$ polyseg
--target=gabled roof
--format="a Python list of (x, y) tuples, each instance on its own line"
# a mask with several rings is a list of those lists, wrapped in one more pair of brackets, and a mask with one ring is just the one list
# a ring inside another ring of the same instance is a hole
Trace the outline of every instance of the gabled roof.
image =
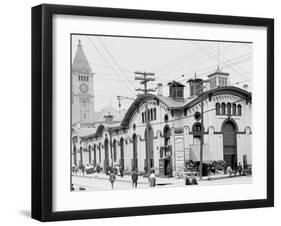
[(82, 47), (80, 39), (77, 46), (77, 49), (74, 60), (72, 66), (72, 72), (77, 73), (89, 74), (93, 72), (92, 71), (88, 61)]

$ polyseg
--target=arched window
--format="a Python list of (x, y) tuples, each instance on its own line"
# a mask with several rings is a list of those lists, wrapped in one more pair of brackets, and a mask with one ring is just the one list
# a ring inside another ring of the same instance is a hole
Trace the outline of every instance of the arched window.
[(156, 114), (156, 108), (154, 108), (154, 120), (156, 120), (157, 119)]
[(222, 106), (221, 113), (223, 115), (227, 114), (226, 113), (226, 107), (225, 103), (222, 103), (222, 104), (221, 108)]
[(242, 107), (239, 103), (238, 108), (238, 115), (242, 115)]
[(201, 136), (202, 126), (200, 122), (197, 122), (193, 124), (192, 129), (193, 134), (194, 132), (193, 137), (193, 143), (196, 144), (200, 144), (201, 142)]
[(151, 120), (150, 117), (150, 112), (148, 108), (147, 113), (147, 120), (150, 121)]
[(150, 109), (151, 119), (152, 120), (154, 120), (153, 113), (153, 109)]
[(236, 115), (236, 104), (233, 104), (232, 109), (233, 116), (234, 115)]
[(192, 132), (196, 133), (201, 132), (202, 128), (201, 124), (202, 123), (199, 122), (195, 123), (192, 127)]
[(144, 123), (144, 116), (142, 112), (142, 123)]
[(227, 103), (227, 115), (231, 115), (231, 104), (229, 103)]
[(169, 119), (169, 118), (167, 114), (165, 114), (164, 119), (165, 122), (167, 123)]
[(220, 104), (218, 103), (216, 103), (216, 115), (220, 115)]

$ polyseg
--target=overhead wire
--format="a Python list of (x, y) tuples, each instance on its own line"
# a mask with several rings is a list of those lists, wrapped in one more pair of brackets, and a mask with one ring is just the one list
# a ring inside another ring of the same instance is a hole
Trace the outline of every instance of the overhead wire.
[(129, 86), (128, 86), (126, 82), (124, 82), (120, 76), (115, 70), (113, 67), (111, 67), (110, 63), (108, 61), (101, 52), (92, 41), (88, 36), (86, 36), (91, 44), (98, 52), (100, 54), (104, 60), (108, 65), (121, 80), (130, 91), (135, 95), (135, 91)]

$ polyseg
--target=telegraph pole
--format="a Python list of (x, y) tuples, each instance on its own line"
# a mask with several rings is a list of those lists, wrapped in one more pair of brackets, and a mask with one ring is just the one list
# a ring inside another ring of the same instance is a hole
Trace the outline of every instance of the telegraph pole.
[(209, 82), (209, 80), (202, 80), (198, 85), (200, 86), (201, 96), (201, 134), (200, 151), (200, 159), (199, 172), (200, 180), (202, 180), (203, 168), (203, 157), (204, 133), (204, 83)]
[[(155, 75), (154, 73), (142, 71), (136, 71), (135, 74), (141, 76), (135, 76), (135, 80), (140, 80), (140, 84), (145, 86), (144, 87), (143, 89), (138, 88), (136, 91), (140, 91), (144, 92), (145, 95), (150, 94), (148, 93), (156, 91), (153, 89), (148, 89), (147, 87), (147, 83), (151, 81), (155, 81), (155, 79), (151, 77)], [(148, 141), (148, 137), (150, 122), (149, 124), (150, 118), (147, 116), (149, 115), (148, 110), (148, 102), (146, 98), (145, 101), (145, 108), (146, 130), (146, 134), (145, 138), (146, 142), (146, 154), (147, 172), (145, 173), (149, 173), (151, 168), (150, 163), (149, 148)]]

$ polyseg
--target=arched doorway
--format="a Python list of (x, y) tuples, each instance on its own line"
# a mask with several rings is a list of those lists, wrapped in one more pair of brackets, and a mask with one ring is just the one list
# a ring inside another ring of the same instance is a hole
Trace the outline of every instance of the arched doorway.
[(117, 160), (117, 142), (115, 138), (113, 141), (113, 158), (114, 164)]
[(102, 160), (102, 156), (100, 155), (102, 155), (101, 151), (102, 147), (102, 143), (99, 143), (98, 150), (99, 148), (99, 164), (101, 164)]
[(109, 142), (107, 137), (104, 142), (105, 157), (104, 160), (104, 172), (107, 173), (108, 173), (109, 163)]
[(223, 147), (224, 161), (225, 161), (227, 166), (229, 166), (233, 169), (235, 169), (237, 166), (237, 143), (236, 134), (237, 128), (236, 124), (232, 121), (230, 120), (225, 121), (222, 126), (223, 140)]
[(90, 144), (88, 147), (89, 157), (89, 164), (93, 163), (92, 162), (92, 157), (91, 153), (92, 149)]
[(73, 157), (74, 165), (77, 166), (77, 152), (75, 144), (73, 147), (73, 151), (74, 159)]
[(95, 167), (97, 163), (97, 159), (96, 156), (97, 158), (96, 151), (96, 144), (94, 144), (93, 149), (93, 166)]
[[(148, 128), (148, 136), (146, 136), (147, 129), (146, 131), (145, 129), (145, 137), (147, 140), (146, 149), (147, 147), (146, 155), (145, 164), (144, 162), (145, 169), (149, 170), (154, 167), (154, 159), (153, 144), (153, 140), (154, 136), (153, 129), (150, 125)], [(146, 165), (149, 164), (148, 166)], [(148, 162), (147, 160), (148, 158)]]
[(124, 140), (121, 136), (120, 143), (120, 158), (119, 163), (121, 168), (124, 169)]
[(160, 149), (160, 159), (159, 170), (160, 176), (167, 177), (168, 175), (168, 177), (172, 176), (173, 172), (172, 171), (172, 158), (171, 160), (172, 152), (172, 147), (170, 139), (171, 137), (171, 130), (169, 126), (170, 125), (166, 125), (163, 130), (164, 144), (164, 149), (163, 147), (161, 151)]

